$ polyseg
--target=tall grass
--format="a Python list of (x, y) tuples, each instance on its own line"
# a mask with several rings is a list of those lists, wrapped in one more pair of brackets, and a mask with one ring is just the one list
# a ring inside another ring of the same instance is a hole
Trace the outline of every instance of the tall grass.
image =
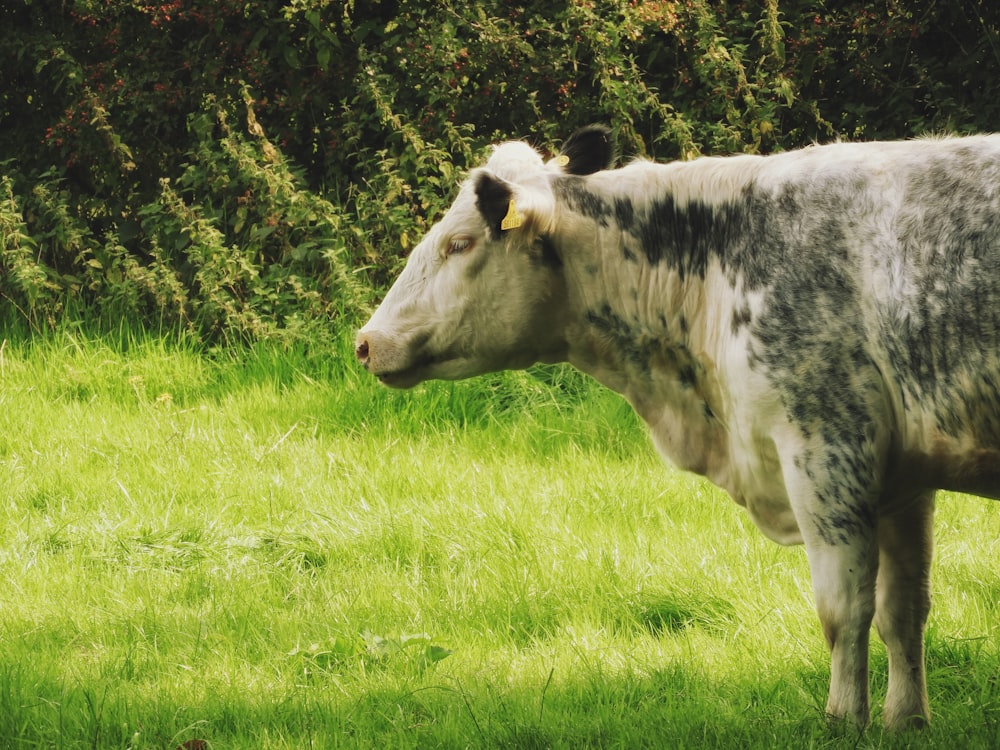
[[(255, 349), (207, 353), (192, 345), (139, 336), (90, 337), (70, 330), (40, 341), (10, 340), (0, 351), (0, 617), (0, 747), (119, 748), (482, 747), (995, 747), (999, 715), (996, 552), (1000, 520), (995, 504), (944, 495), (938, 520), (937, 595), (928, 641), (934, 725), (924, 734), (897, 736), (828, 726), (822, 716), (829, 672), (803, 552), (767, 543), (735, 504), (705, 482), (662, 466), (627, 406), (569, 369), (548, 369), (425, 386), (404, 394), (383, 389), (353, 367), (346, 338), (334, 349)], [(874, 647), (875, 718), (885, 682), (885, 651)]]

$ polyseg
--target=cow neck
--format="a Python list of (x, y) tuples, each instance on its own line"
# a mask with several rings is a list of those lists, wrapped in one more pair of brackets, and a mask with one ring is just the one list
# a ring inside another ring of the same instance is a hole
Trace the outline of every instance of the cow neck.
[(567, 283), (567, 302), (571, 323), (568, 330), (569, 361), (627, 399), (651, 429), (656, 446), (678, 466), (707, 476), (724, 487), (729, 481), (728, 449), (717, 360), (706, 350), (711, 311), (706, 308), (705, 280), (695, 277), (684, 277), (663, 267), (654, 269), (626, 264), (592, 243), (562, 254)]
[(703, 350), (706, 343), (704, 278), (683, 276), (664, 264), (653, 266), (642, 261), (631, 261), (625, 258), (621, 230), (576, 216), (559, 226), (573, 226), (555, 240), (566, 284), (566, 301), (570, 323), (567, 333), (570, 362), (620, 392), (626, 392), (629, 381), (643, 380), (659, 360), (666, 357), (668, 365), (676, 362), (682, 378), (690, 377), (685, 364)]

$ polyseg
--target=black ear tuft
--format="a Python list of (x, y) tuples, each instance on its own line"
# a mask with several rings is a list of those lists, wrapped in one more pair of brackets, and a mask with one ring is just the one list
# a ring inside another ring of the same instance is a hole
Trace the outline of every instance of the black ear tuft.
[(475, 180), (476, 206), (485, 219), (490, 231), (491, 238), (495, 240), (499, 239), (502, 231), (501, 224), (508, 212), (513, 192), (507, 183), (489, 172), (485, 171), (479, 173)]
[(616, 149), (613, 142), (611, 130), (603, 125), (590, 125), (574, 132), (563, 145), (560, 155), (568, 160), (563, 169), (568, 173), (582, 176), (614, 167), (617, 157)]

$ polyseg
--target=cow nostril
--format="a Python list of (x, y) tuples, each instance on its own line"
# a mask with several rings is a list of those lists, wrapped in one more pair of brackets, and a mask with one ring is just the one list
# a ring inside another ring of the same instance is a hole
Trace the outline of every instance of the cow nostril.
[(367, 341), (363, 341), (357, 345), (356, 351), (356, 355), (359, 360), (363, 362), (367, 360), (369, 355), (369, 345)]

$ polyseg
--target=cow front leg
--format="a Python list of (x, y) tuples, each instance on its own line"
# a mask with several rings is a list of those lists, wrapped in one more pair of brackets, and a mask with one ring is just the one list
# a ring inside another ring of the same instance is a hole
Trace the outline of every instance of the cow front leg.
[(831, 674), (830, 689), (826, 712), (831, 718), (850, 718), (861, 726), (869, 722), (869, 636), (875, 609), (875, 588), (878, 554), (873, 529), (871, 534), (854, 534), (848, 541), (835, 544), (819, 539), (806, 541), (818, 614), (831, 655)]
[(929, 706), (926, 688), (924, 645), (924, 631), (931, 604), (930, 572), (933, 543), (934, 492), (928, 492), (917, 497), (900, 512), (880, 519), (878, 533), (880, 556), (877, 586), (875, 623), (880, 636), (886, 645), (889, 665), (888, 688), (883, 715), (883, 723), (890, 728), (921, 727), (930, 719)]
[[(848, 719), (863, 727), (869, 723), (869, 647), (871, 627), (876, 607), (876, 583), (879, 555), (877, 531), (881, 445), (887, 440), (874, 417), (856, 429), (843, 426), (838, 430), (828, 426), (811, 429), (812, 440), (801, 441), (802, 432), (779, 434), (778, 454), (787, 458), (782, 465), (786, 491), (804, 542), (811, 573), (817, 611), (831, 655), (830, 690), (826, 710), (829, 717)], [(854, 434), (854, 438), (841, 444), (828, 437)]]

